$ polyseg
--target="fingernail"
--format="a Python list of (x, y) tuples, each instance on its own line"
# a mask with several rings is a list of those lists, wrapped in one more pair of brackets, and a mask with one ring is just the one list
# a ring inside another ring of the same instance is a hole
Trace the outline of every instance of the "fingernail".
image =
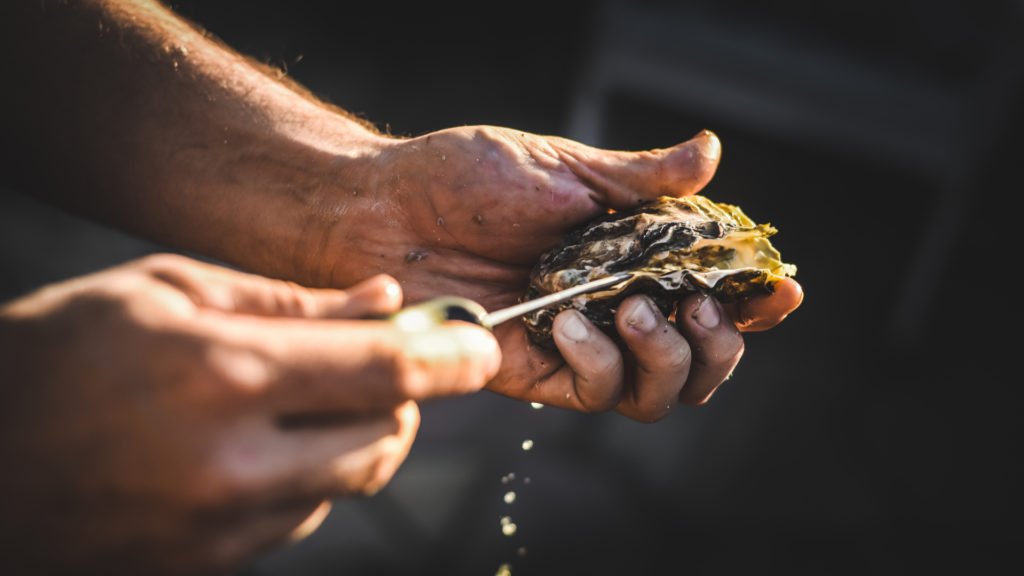
[(389, 278), (385, 282), (384, 292), (387, 298), (391, 301), (396, 302), (400, 305), (403, 297), (401, 286), (393, 279)]
[(720, 314), (717, 302), (713, 297), (707, 296), (701, 299), (693, 315), (694, 320), (700, 325), (706, 329), (712, 329), (718, 326), (720, 322)]
[(657, 314), (661, 314), (655, 311), (654, 306), (650, 299), (644, 297), (640, 297), (632, 302), (632, 308), (627, 311), (626, 321), (629, 326), (641, 332), (646, 333), (651, 331), (658, 325)]
[(567, 315), (568, 317), (560, 324), (560, 332), (564, 337), (577, 343), (585, 341), (589, 338), (589, 331), (587, 327), (580, 318), (580, 313), (575, 311), (570, 311)]

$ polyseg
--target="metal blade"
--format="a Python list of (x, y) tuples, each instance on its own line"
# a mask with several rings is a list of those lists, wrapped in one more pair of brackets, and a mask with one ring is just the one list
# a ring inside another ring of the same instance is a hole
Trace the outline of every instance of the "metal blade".
[(595, 280), (506, 308), (489, 313), (483, 317), (481, 322), (484, 327), (490, 328), (509, 320), (548, 306), (562, 302), (583, 294), (610, 288), (633, 277), (633, 273), (620, 273), (615, 275)]

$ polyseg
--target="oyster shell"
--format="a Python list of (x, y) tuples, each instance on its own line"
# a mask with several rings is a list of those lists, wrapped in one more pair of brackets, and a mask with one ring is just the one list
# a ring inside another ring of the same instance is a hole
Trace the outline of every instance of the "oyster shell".
[(531, 274), (531, 283), (525, 298), (531, 299), (620, 272), (633, 272), (633, 277), (613, 289), (582, 295), (562, 304), (545, 308), (524, 316), (528, 334), (534, 343), (549, 348), (553, 346), (551, 330), (554, 317), (568, 306), (577, 309), (605, 331), (614, 332), (614, 311), (623, 299), (634, 293), (647, 293), (666, 317), (673, 312), (675, 302), (691, 292), (708, 292), (726, 303), (754, 293), (770, 293), (774, 284), (783, 278), (795, 275), (797, 267), (782, 262), (779, 253), (768, 240), (777, 230), (769, 224), (756, 224), (736, 206), (716, 203), (702, 196), (676, 198), (664, 196), (633, 211), (611, 213), (569, 233), (561, 245), (543, 254)]

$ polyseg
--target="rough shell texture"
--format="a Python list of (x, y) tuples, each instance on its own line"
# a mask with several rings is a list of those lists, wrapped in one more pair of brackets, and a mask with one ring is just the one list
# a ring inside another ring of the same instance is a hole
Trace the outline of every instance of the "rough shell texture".
[(666, 317), (672, 313), (675, 302), (688, 293), (700, 291), (711, 293), (722, 301), (732, 301), (754, 293), (770, 293), (775, 282), (796, 273), (795, 266), (783, 263), (778, 252), (767, 239), (777, 231), (770, 224), (756, 224), (736, 206), (716, 203), (701, 196), (680, 198), (664, 197), (630, 212), (615, 212), (568, 233), (561, 245), (543, 254), (531, 275), (531, 282), (526, 298), (530, 299), (621, 272), (633, 272), (632, 278), (612, 289), (583, 295), (562, 304), (546, 308), (523, 317), (533, 343), (546, 347), (552, 347), (551, 327), (555, 316), (568, 307), (576, 308), (604, 330), (614, 332), (614, 311), (623, 299), (634, 293), (648, 294)]

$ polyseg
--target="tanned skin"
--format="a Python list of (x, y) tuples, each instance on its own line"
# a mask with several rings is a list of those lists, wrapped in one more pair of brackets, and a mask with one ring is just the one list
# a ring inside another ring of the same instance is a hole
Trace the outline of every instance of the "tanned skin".
[(681, 300), (672, 322), (660, 315), (645, 296), (632, 296), (617, 311), (618, 344), (574, 310), (555, 319), (556, 354), (530, 346), (520, 323), (509, 322), (490, 333), (458, 322), (437, 329), (444, 353), (426, 358), (417, 343), (384, 322), (365, 319), (432, 296), (454, 294), (473, 298), (489, 309), (511, 305), (523, 294), (533, 262), (569, 230), (609, 210), (630, 208), (661, 195), (694, 195), (712, 178), (722, 152), (717, 137), (707, 130), (671, 148), (632, 152), (596, 149), (567, 139), (490, 126), (459, 127), (405, 139), (389, 137), (224, 46), (153, 0), (103, 0), (86, 2), (13, 1), (3, 5), (3, 134), (15, 147), (5, 154), (4, 184), (67, 209), (164, 244), (219, 259), (259, 277), (168, 255), (155, 257), (40, 290), (0, 308), (0, 354), (4, 368), (2, 458), (20, 464), (0, 481), (0, 489), (14, 501), (4, 527), (19, 534), (17, 553), (41, 572), (217, 573), (235, 568), (253, 553), (286, 538), (324, 498), (373, 492), (388, 480), (408, 450), (416, 430), (418, 400), (487, 388), (518, 399), (585, 411), (614, 410), (637, 420), (657, 421), (678, 404), (704, 404), (743, 355), (743, 331), (771, 329), (801, 304), (801, 288), (788, 279), (774, 293), (727, 306), (695, 296)]

